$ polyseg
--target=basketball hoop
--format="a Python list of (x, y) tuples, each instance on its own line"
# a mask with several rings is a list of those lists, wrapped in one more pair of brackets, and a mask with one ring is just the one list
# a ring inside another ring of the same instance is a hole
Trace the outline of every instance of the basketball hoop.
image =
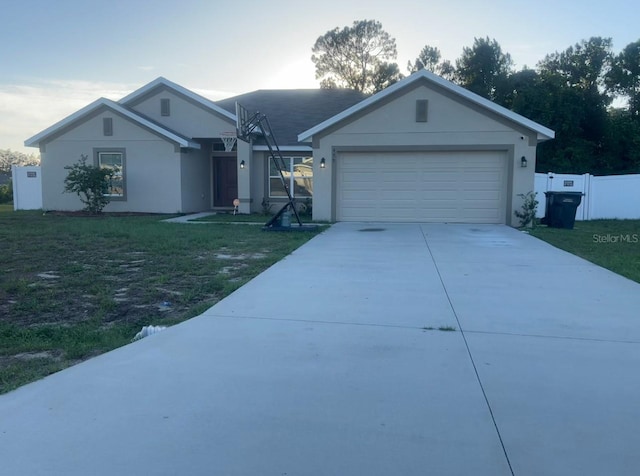
[(220, 135), (220, 139), (221, 139), (224, 145), (226, 153), (227, 152), (231, 152), (233, 149), (236, 143), (237, 139), (236, 133), (234, 132), (222, 132)]

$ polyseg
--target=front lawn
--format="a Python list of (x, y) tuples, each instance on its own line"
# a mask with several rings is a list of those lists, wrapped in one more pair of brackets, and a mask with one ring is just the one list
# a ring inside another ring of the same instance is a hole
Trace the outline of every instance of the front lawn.
[(635, 281), (640, 283), (640, 220), (595, 220), (591, 221), (576, 221), (573, 230), (539, 226), (529, 232), (535, 236), (559, 248), (574, 254)]
[(218, 224), (205, 225), (163, 223), (164, 216), (112, 216), (90, 217), (68, 216), (27, 211), (16, 212), (4, 207), (0, 210), (0, 270), (0, 394), (86, 359), (125, 344), (145, 325), (172, 325), (199, 314), (313, 237), (317, 233), (264, 233), (259, 226)]

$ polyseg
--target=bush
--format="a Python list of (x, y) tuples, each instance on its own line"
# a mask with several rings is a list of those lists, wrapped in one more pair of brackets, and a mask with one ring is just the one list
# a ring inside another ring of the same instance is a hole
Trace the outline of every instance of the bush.
[(10, 179), (9, 182), (0, 186), (0, 204), (3, 203), (7, 203), (12, 202), (13, 198), (13, 191), (12, 182)]
[(64, 192), (76, 193), (85, 205), (84, 210), (94, 214), (101, 213), (104, 207), (109, 203), (110, 199), (108, 195), (110, 183), (113, 178), (115, 171), (111, 169), (103, 168), (86, 164), (87, 156), (83, 154), (77, 164), (65, 167), (69, 172), (64, 181), (65, 185)]
[(535, 222), (536, 216), (537, 206), (539, 203), (536, 199), (537, 193), (531, 191), (524, 194), (518, 194), (518, 196), (524, 199), (522, 207), (522, 211), (514, 211), (515, 216), (520, 219), (520, 226), (525, 227), (529, 225), (535, 226)]

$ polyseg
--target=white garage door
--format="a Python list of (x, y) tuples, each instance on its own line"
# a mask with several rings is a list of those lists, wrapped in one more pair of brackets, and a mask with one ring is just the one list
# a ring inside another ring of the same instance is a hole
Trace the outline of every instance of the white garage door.
[(337, 174), (337, 197), (336, 212), (338, 221), (437, 222), (482, 223), (506, 223), (506, 152), (494, 151), (447, 151), (443, 152), (404, 152), (344, 153), (339, 155)]

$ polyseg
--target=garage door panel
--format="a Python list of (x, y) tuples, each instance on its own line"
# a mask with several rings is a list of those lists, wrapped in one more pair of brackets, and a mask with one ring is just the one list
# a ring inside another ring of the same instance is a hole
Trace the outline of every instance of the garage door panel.
[(459, 193), (461, 200), (466, 201), (490, 201), (494, 203), (501, 198), (501, 193), (491, 190), (467, 190)]
[(451, 204), (455, 203), (455, 202), (458, 197), (458, 192), (450, 190), (432, 190), (428, 191), (421, 191), (419, 195), (418, 194), (418, 199), (422, 201), (432, 201), (443, 202)]
[(403, 190), (380, 191), (377, 198), (384, 200), (409, 200), (415, 203), (415, 191), (411, 190), (401, 189)]
[(338, 160), (336, 208), (338, 221), (425, 221), (481, 223), (505, 223), (506, 177), (506, 153), (495, 151), (470, 151), (458, 152), (448, 152), (396, 153), (343, 153)]
[(495, 182), (468, 182), (464, 183), (463, 190), (473, 192), (492, 191), (498, 194), (501, 192), (496, 191), (496, 188), (500, 187), (501, 183), (497, 181)]

